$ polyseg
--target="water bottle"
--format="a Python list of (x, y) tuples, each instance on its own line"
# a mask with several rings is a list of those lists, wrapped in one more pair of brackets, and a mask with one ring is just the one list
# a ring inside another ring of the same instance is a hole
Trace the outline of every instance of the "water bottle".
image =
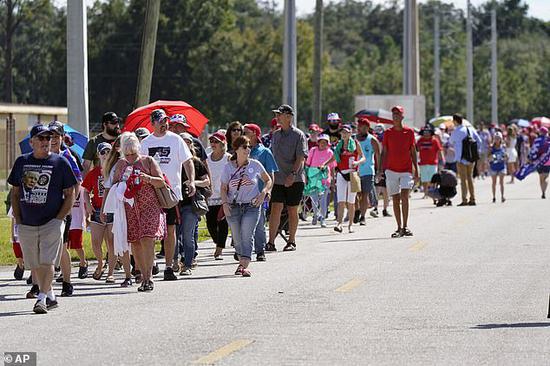
[(128, 166), (125, 170), (122, 177), (122, 181), (127, 181), (130, 176), (131, 175), (133, 170), (131, 166)]
[(354, 169), (353, 162), (354, 164), (355, 158), (354, 156), (353, 156), (349, 158), (349, 167), (350, 169)]
[(136, 185), (139, 185), (140, 183), (140, 169), (134, 169), (134, 173), (136, 177), (134, 181)]

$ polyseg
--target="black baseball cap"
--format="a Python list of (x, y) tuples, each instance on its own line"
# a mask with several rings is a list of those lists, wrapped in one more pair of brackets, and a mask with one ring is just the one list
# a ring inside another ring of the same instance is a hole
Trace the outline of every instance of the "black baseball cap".
[(294, 115), (294, 111), (292, 107), (290, 105), (284, 104), (280, 106), (279, 105), (278, 109), (272, 110), (273, 113), (278, 114), (287, 114)]
[(37, 124), (33, 126), (30, 132), (30, 137), (32, 138), (39, 135), (47, 134), (51, 135), (52, 133), (48, 127), (42, 124)]
[(61, 136), (63, 136), (65, 135), (64, 126), (62, 122), (56, 120), (51, 122), (48, 125), (49, 130), (53, 133), (55, 133)]
[(121, 123), (121, 118), (120, 118), (113, 112), (106, 112), (102, 117), (102, 123), (117, 122)]

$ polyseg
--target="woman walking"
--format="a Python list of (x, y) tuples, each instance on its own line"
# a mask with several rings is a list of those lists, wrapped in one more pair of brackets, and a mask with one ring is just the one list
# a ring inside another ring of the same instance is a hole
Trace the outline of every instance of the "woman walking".
[(508, 169), (508, 173), (510, 176), (510, 184), (514, 183), (515, 173), (518, 169), (518, 151), (516, 150), (517, 140), (517, 129), (514, 124), (507, 128), (506, 145), (506, 153), (508, 157), (507, 164)]
[(354, 232), (353, 227), (353, 217), (355, 210), (355, 201), (357, 193), (352, 191), (351, 178), (351, 174), (356, 172), (358, 166), (364, 162), (363, 154), (359, 144), (351, 137), (352, 130), (349, 125), (344, 125), (341, 130), (341, 134), (342, 138), (336, 146), (333, 159), (337, 161), (337, 176), (336, 180), (337, 188), (337, 195), (338, 209), (337, 224), (334, 228), (334, 230), (341, 233), (343, 231), (342, 224), (344, 214), (344, 210), (347, 205), (349, 219), (348, 230), (350, 233)]
[(212, 151), (208, 156), (207, 162), (210, 173), (211, 181), (211, 189), (212, 193), (208, 200), (209, 211), (206, 215), (206, 222), (209, 233), (216, 246), (214, 254), (215, 260), (223, 260), (222, 252), (225, 247), (228, 234), (228, 224), (223, 212), (221, 196), (221, 177), (225, 166), (228, 162), (231, 155), (226, 152), (226, 138), (224, 134), (217, 132), (210, 136), (209, 140)]
[(493, 197), (492, 202), (495, 203), (496, 201), (496, 191), (497, 177), (499, 180), (501, 195), (501, 202), (505, 202), (504, 193), (504, 178), (507, 172), (506, 166), (507, 158), (507, 153), (503, 146), (503, 137), (501, 132), (496, 132), (493, 138), (493, 143), (491, 146), (489, 158), (489, 173), (492, 179), (492, 193)]
[[(239, 266), (234, 274), (249, 278), (251, 274), (248, 269), (254, 245), (254, 235), (260, 214), (260, 207), (264, 202), (266, 194), (271, 190), (272, 180), (260, 162), (249, 158), (250, 152), (250, 146), (249, 139), (245, 136), (240, 136), (235, 139), (233, 143), (234, 154), (226, 165), (221, 178), (221, 195), (224, 213), (231, 228), (236, 253), (239, 259)], [(265, 183), (261, 193), (258, 188), (258, 183), (260, 179)]]
[(127, 185), (125, 198), (133, 198), (133, 206), (126, 202), (124, 203), (127, 225), (127, 238), (132, 247), (132, 252), (138, 268), (141, 272), (142, 282), (138, 292), (153, 291), (152, 270), (154, 259), (154, 250), (155, 240), (164, 238), (166, 231), (166, 222), (165, 215), (156, 195), (155, 188), (163, 187), (165, 182), (158, 164), (152, 157), (139, 155), (140, 143), (135, 134), (129, 133), (121, 137), (121, 151), (122, 157), (114, 167), (113, 183), (125, 181)]
[[(182, 199), (179, 204), (180, 213), (182, 226), (179, 235), (178, 242), (182, 244), (183, 256), (184, 265), (180, 272), (180, 275), (192, 275), (191, 271), (196, 250), (198, 243), (198, 223), (201, 216), (194, 210), (193, 203), (194, 198), (188, 195), (188, 187), (189, 181), (185, 171), (183, 168), (181, 177), (182, 183)], [(197, 188), (197, 194), (206, 195), (206, 190), (210, 188), (210, 181), (207, 168), (203, 162), (196, 156), (196, 152), (193, 141), (193, 137), (187, 133), (182, 133), (180, 135), (189, 148), (193, 156), (193, 160), (195, 175), (195, 185)]]

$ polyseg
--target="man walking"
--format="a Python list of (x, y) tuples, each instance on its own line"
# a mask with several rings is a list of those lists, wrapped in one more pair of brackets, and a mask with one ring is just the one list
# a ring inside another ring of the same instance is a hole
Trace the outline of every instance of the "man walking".
[(282, 251), (292, 251), (296, 250), (295, 238), (298, 225), (298, 209), (302, 198), (304, 187), (304, 161), (307, 154), (307, 141), (304, 133), (292, 125), (292, 120), (295, 113), (290, 105), (282, 105), (277, 109), (273, 111), (281, 128), (274, 132), (271, 147), (276, 163), (279, 169), (275, 174), (275, 178), (271, 200), (271, 210), (269, 222), (269, 241), (266, 245), (266, 251), (276, 251), (275, 242), (279, 227), (281, 215), (285, 204), (287, 208), (289, 224), (289, 241)]
[[(260, 162), (272, 180), (274, 179), (274, 172), (278, 171), (278, 168), (272, 153), (271, 150), (265, 147), (260, 143), (261, 133), (261, 128), (255, 124), (244, 124), (244, 135), (249, 138), (251, 147), (250, 158), (257, 160)], [(260, 217), (255, 230), (254, 239), (254, 244), (257, 261), (265, 261), (266, 259), (264, 251), (266, 243), (266, 234), (265, 223), (266, 209), (263, 203), (260, 207)], [(258, 183), (259, 187), (258, 186), (259, 192), (263, 190), (264, 183), (260, 180)]]
[(476, 143), (478, 150), (482, 143), (481, 139), (473, 127), (468, 127), (463, 125), (463, 120), (462, 116), (458, 114), (453, 114), (453, 121), (455, 125), (455, 130), (451, 133), (450, 141), (454, 147), (457, 161), (457, 170), (461, 183), (461, 188), (462, 202), (457, 206), (475, 206), (476, 204), (474, 185), (473, 178), (473, 174), (475, 163), (475, 157), (465, 156), (464, 143), (467, 138), (469, 144), (472, 139)]
[(365, 215), (369, 205), (369, 202), (372, 207), (377, 207), (378, 201), (376, 196), (374, 182), (375, 184), (375, 161), (379, 161), (380, 153), (380, 148), (377, 140), (373, 135), (369, 133), (370, 122), (365, 116), (358, 119), (358, 134), (356, 138), (362, 149), (365, 160), (359, 167), (359, 173), (361, 181), (361, 192), (360, 211), (361, 213), (359, 222), (361, 226), (366, 225)]
[(404, 113), (404, 107), (395, 105), (392, 109), (392, 115), (394, 126), (386, 131), (384, 134), (380, 166), (385, 167), (378, 172), (378, 177), (381, 178), (385, 168), (387, 190), (393, 201), (393, 208), (397, 226), (397, 230), (392, 234), (392, 238), (396, 238), (404, 236), (412, 236), (413, 234), (408, 228), (409, 201), (410, 191), (419, 178), (419, 172), (415, 142), (415, 134), (413, 129), (403, 125)]
[[(74, 198), (74, 187), (77, 181), (67, 160), (61, 156), (50, 152), (51, 137), (52, 133), (46, 126), (40, 124), (33, 127), (30, 134), (30, 142), (33, 152), (18, 157), (8, 178), (8, 183), (13, 186), (11, 199), (14, 217), (16, 222), (19, 226), (19, 238), (26, 266), (30, 267), (34, 272), (39, 289), (38, 298), (32, 310), (36, 313), (42, 314), (58, 306), (52, 287), (52, 283), (54, 275), (54, 265), (59, 265), (64, 227), (64, 219), (71, 209)], [(34, 185), (23, 187), (29, 176), (38, 177)]]
[[(182, 189), (181, 172), (183, 167), (189, 179), (188, 187), (190, 196), (195, 195), (195, 175), (191, 152), (183, 140), (179, 136), (172, 132), (168, 131), (168, 124), (169, 118), (163, 109), (156, 109), (151, 114), (151, 120), (153, 128), (153, 133), (141, 141), (141, 153), (153, 157), (159, 164), (162, 172), (167, 178), (174, 191), (180, 200), (182, 199)], [(174, 255), (176, 239), (177, 207), (172, 208), (165, 210), (167, 226), (167, 234), (164, 243), (166, 266), (164, 273), (164, 280), (177, 280), (172, 267)]]
[(102, 125), (103, 129), (101, 133), (89, 140), (83, 153), (84, 167), (83, 175), (85, 176), (93, 167), (93, 166), (98, 164), (99, 160), (97, 153), (97, 147), (100, 143), (105, 142), (112, 144), (121, 132), (120, 125), (121, 119), (113, 112), (106, 112), (102, 118)]

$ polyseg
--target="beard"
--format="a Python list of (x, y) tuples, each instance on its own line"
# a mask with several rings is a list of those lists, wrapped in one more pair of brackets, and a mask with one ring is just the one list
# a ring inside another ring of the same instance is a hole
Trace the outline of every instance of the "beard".
[(329, 127), (332, 129), (338, 129), (339, 125), (339, 123), (329, 123)]
[(110, 136), (118, 137), (121, 133), (120, 127), (119, 126), (111, 127), (108, 125), (107, 124), (106, 129), (107, 134), (112, 135)]

